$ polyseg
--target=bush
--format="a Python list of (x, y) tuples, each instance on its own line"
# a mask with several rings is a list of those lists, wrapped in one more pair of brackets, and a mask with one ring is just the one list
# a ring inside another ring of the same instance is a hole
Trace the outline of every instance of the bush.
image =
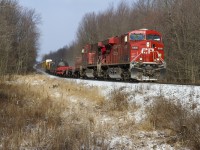
[(186, 108), (183, 104), (179, 103), (175, 104), (172, 100), (168, 100), (161, 96), (156, 98), (152, 105), (147, 108), (147, 118), (150, 123), (154, 129), (170, 129), (175, 136), (176, 136), (178, 141), (183, 143), (183, 145), (188, 146), (189, 146), (194, 149), (200, 149), (200, 114), (199, 112), (195, 112), (195, 113), (187, 109)]
[(123, 89), (115, 89), (111, 92), (110, 96), (111, 95), (109, 102), (110, 104), (110, 108), (111, 110), (122, 111), (128, 110), (128, 100), (127, 102), (128, 93), (124, 92)]

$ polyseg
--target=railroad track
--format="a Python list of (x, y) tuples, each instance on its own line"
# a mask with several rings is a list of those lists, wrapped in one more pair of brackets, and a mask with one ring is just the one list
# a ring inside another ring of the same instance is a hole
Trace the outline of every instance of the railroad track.
[(93, 81), (91, 80), (102, 82), (111, 82), (115, 83), (113, 82), (122, 83), (136, 83), (134, 84), (141, 83), (145, 83), (158, 84), (173, 85), (181, 85), (196, 86), (200, 86), (200, 84), (196, 84), (184, 83), (176, 83), (172, 82), (160, 81), (162, 82), (154, 81), (145, 81), (129, 80), (127, 81), (115, 79), (108, 79), (110, 80), (91, 78), (80, 78), (70, 77), (58, 76), (51, 74), (45, 72), (40, 69), (36, 69), (37, 74), (38, 73), (51, 75), (59, 78), (75, 79), (84, 80), (82, 81), (87, 80)]

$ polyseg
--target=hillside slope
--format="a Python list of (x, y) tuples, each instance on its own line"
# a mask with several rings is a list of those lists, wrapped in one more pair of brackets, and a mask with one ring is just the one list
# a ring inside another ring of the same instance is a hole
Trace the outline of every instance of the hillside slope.
[(35, 75), (19, 76), (10, 78), (1, 82), (0, 98), (2, 114), (1, 121), (1, 139), (0, 147), (3, 149), (10, 149), (18, 147), (20, 149), (101, 149), (184, 149), (198, 149), (200, 136), (199, 128), (200, 120), (199, 110), (200, 108), (200, 88), (197, 86), (171, 85), (163, 85), (152, 83), (120, 83), (110, 82), (68, 79), (45, 75), (33, 74)]

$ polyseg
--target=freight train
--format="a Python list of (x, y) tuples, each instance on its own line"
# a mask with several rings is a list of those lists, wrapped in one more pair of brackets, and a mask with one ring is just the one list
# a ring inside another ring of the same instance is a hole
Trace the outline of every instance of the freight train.
[(165, 74), (166, 70), (166, 64), (164, 60), (164, 45), (162, 41), (161, 33), (155, 30), (141, 29), (137, 30), (134, 30), (122, 35), (118, 36), (111, 37), (103, 41), (97, 42), (99, 43), (88, 44), (83, 47), (81, 51), (81, 57), (77, 57), (75, 61), (74, 67), (66, 65), (61, 61), (57, 66), (51, 59), (45, 60), (42, 64), (43, 68), (48, 72), (56, 75), (68, 77), (83, 78), (103, 79), (107, 80), (111, 79), (122, 80), (126, 81), (129, 80), (145, 81), (148, 80), (162, 80)]

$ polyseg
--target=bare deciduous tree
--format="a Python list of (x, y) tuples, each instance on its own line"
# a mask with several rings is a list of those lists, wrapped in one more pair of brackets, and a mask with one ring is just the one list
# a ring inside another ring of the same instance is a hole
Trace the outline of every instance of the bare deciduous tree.
[[(167, 79), (172, 81), (191, 82), (195, 83), (200, 82), (200, 66), (199, 68), (200, 61), (199, 56), (200, 58), (200, 27), (199, 29), (200, 23), (200, 1), (198, 0), (138, 0), (134, 2), (129, 6), (127, 1), (123, 1), (115, 8), (112, 4), (104, 11), (97, 14), (93, 13), (89, 13), (85, 15), (81, 22), (77, 31), (77, 39), (68, 50), (68, 54), (71, 58), (70, 51), (73, 55), (73, 57), (80, 55), (81, 49), (85, 44), (90, 43), (94, 43), (99, 41), (104, 40), (112, 36), (116, 36), (127, 32), (131, 30), (145, 28), (158, 30), (162, 33), (165, 46), (165, 56), (167, 62), (167, 66), (168, 72)], [(69, 58), (68, 56), (65, 57)]]
[(32, 70), (32, 68), (36, 60), (37, 55), (38, 43), (39, 34), (38, 30), (37, 25), (39, 22), (39, 18), (36, 14), (34, 10), (29, 10), (22, 7), (18, 5), (17, 1), (13, 0), (0, 0), (0, 53), (3, 55), (0, 55), (0, 73), (1, 75), (11, 73), (25, 73)]

